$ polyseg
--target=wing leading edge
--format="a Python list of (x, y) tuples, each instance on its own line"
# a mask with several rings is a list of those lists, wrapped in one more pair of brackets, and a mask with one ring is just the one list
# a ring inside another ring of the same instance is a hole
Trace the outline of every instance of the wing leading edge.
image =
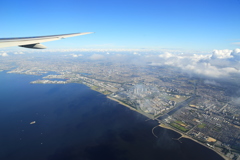
[(76, 36), (84, 35), (86, 34), (90, 34), (94, 32), (84, 32), (82, 33), (65, 34), (57, 35), (44, 36), (28, 37), (10, 38), (0, 38), (0, 48), (7, 47), (16, 46), (28, 48), (38, 49), (42, 49), (47, 48), (43, 45), (39, 43), (45, 42), (59, 40), (65, 38)]

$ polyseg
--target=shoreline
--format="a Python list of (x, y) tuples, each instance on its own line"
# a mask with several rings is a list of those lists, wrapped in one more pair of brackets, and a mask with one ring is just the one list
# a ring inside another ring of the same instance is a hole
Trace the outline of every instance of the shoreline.
[[(189, 136), (183, 133), (182, 133), (176, 129), (172, 127), (162, 124), (159, 124), (158, 126), (163, 128), (171, 130), (181, 135), (181, 138), (186, 138), (191, 140), (206, 147), (206, 148), (210, 149), (222, 157), (223, 159), (228, 160), (230, 159), (221, 153), (223, 152), (218, 151), (213, 148), (211, 148), (204, 144)], [(151, 118), (140, 111), (134, 108), (129, 105), (122, 102), (116, 99), (106, 95), (106, 97), (126, 107), (143, 115), (146, 117), (151, 119), (153, 120), (155, 120)], [(97, 90), (93, 89), (89, 86), (85, 84), (82, 85), (84, 85), (89, 87), (90, 89), (100, 93), (104, 95), (104, 94)], [(22, 74), (20, 73), (13, 73), (16, 74)], [(4, 70), (0, 70), (1, 73)], [(72, 83), (71, 81), (70, 83)], [(79, 83), (81, 84), (83, 83)]]
[(119, 103), (120, 104), (125, 106), (132, 110), (137, 111), (137, 110), (126, 104), (116, 99), (109, 96), (106, 97), (108, 98)]
[[(193, 138), (189, 136), (184, 134), (185, 133), (182, 133), (176, 129), (168, 126), (161, 123), (161, 124), (157, 125), (160, 127), (171, 130), (181, 135), (180, 139), (181, 138), (184, 138), (189, 139), (209, 149), (210, 149), (216, 153), (220, 156), (225, 160), (230, 160), (229, 158), (224, 155), (220, 152), (215, 150), (214, 149), (207, 146)], [(121, 101), (107, 95), (106, 96), (107, 98), (119, 103), (120, 104), (126, 107), (143, 115), (152, 120), (156, 120), (155, 118), (153, 119), (153, 118), (148, 116), (144, 114), (138, 110), (134, 108), (129, 105), (124, 103)], [(104, 95), (105, 95), (105, 94), (97, 90), (92, 88), (92, 87), (85, 84), (82, 85), (84, 85), (90, 88), (90, 89), (100, 93)], [(160, 123), (159, 120), (158, 122)], [(80, 84), (82, 84), (81, 82)]]
[[(171, 130), (181, 135), (182, 136), (178, 138), (184, 138), (189, 139), (207, 148), (208, 149), (212, 150), (213, 151), (223, 158), (225, 160), (230, 160), (229, 158), (224, 155), (220, 152), (215, 150), (215, 149), (209, 147), (193, 138), (189, 136), (184, 134), (185, 133), (182, 133), (176, 129), (173, 128), (161, 123), (161, 124), (158, 125), (159, 127)], [(143, 114), (137, 110), (126, 104), (116, 99), (109, 96), (106, 97), (108, 98), (119, 103), (120, 104), (128, 108), (141, 114), (145, 116), (147, 116)], [(154, 120), (153, 118), (152, 120)]]
[(149, 116), (144, 114), (138, 110), (134, 108), (129, 105), (122, 102), (116, 99), (109, 96), (106, 97), (108, 98), (119, 103), (120, 104), (132, 110), (137, 112), (146, 117), (152, 120), (155, 120), (153, 118)]
[(209, 147), (193, 138), (189, 136), (182, 133), (176, 129), (170, 127), (166, 125), (161, 123), (161, 124), (158, 125), (159, 127), (171, 130), (181, 135), (181, 137), (179, 137), (180, 139), (183, 138), (189, 139), (207, 148), (213, 151), (223, 158), (225, 160), (229, 160), (229, 158), (224, 155), (220, 152), (215, 150), (215, 149)]

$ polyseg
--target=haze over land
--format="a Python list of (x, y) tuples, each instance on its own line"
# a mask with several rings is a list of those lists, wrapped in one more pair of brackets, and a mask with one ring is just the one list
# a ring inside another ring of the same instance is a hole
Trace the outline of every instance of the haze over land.
[[(55, 50), (50, 51), (44, 50), (38, 51), (32, 50), (18, 51), (2, 51), (0, 70), (8, 70), (8, 73), (26, 74), (33, 75), (44, 75), (41, 79), (37, 79), (30, 83), (57, 83), (61, 84), (72, 83), (81, 83), (86, 85), (97, 91), (107, 95), (111, 98), (148, 117), (157, 120), (161, 123), (170, 126), (183, 134), (191, 137), (209, 146), (219, 153), (232, 158), (240, 157), (237, 152), (240, 147), (240, 141), (238, 141), (240, 132), (240, 118), (239, 87), (240, 49), (230, 50), (215, 50), (211, 53), (207, 54), (186, 54), (177, 52), (173, 53), (154, 50), (138, 49), (129, 50), (124, 49), (118, 50), (93, 49), (91, 50), (84, 49), (80, 50)], [(228, 152), (229, 148), (232, 152)]]
[[(0, 56), (5, 58), (0, 60), (5, 64), (5, 60), (17, 59), (16, 55), (24, 55), (25, 53), (33, 59), (35, 59), (39, 56), (48, 55), (48, 57), (52, 57), (59, 55), (58, 59), (66, 60), (82, 61), (84, 60), (93, 62), (94, 60), (103, 61), (108, 61), (113, 63), (120, 62), (126, 64), (142, 65), (163, 66), (171, 66), (181, 70), (182, 71), (189, 74), (193, 74), (197, 76), (203, 76), (207, 78), (231, 79), (233, 75), (234, 76), (239, 76), (240, 62), (240, 49), (237, 48), (233, 50), (226, 49), (224, 50), (213, 50), (212, 53), (198, 54), (185, 53), (177, 51), (170, 52), (168, 51), (164, 51), (141, 49), (77, 49), (61, 50), (31, 51), (27, 50), (21, 51), (1, 51)], [(30, 59), (26, 60), (22, 59), (25, 61), (30, 62)], [(57, 61), (56, 59), (53, 61)]]
[(105, 0), (99, 1), (95, 0), (81, 1), (72, 0), (64, 1), (40, 1), (23, 3), (20, 1), (11, 0), (0, 2), (1, 25), (1, 37), (18, 37), (51, 35), (80, 32), (97, 32), (94, 34), (71, 38), (65, 40), (43, 43), (50, 49), (44, 50), (27, 50), (14, 47), (1, 49), (0, 54), (0, 70), (5, 71), (10, 74), (22, 74), (43, 76), (28, 83), (37, 84), (56, 84), (79, 83), (84, 84), (135, 111), (147, 117), (160, 123), (164, 126), (193, 139), (224, 156), (233, 159), (240, 159), (240, 85), (239, 81), (240, 75), (240, 42), (239, 28), (240, 24), (239, 11), (240, 2), (236, 0), (180, 0), (163, 1), (157, 0), (140, 1), (136, 0)]
[(104, 94), (110, 98), (151, 119), (156, 120), (162, 125), (165, 125), (182, 134), (200, 142), (221, 155), (234, 159), (240, 157), (238, 153), (240, 146), (239, 136), (240, 132), (240, 108), (239, 98), (240, 94), (239, 87), (239, 70), (240, 66), (239, 62), (240, 49), (230, 50), (215, 50), (211, 53), (207, 54), (193, 54), (174, 52), (167, 52), (155, 50), (137, 49), (123, 49), (119, 50), (109, 49), (90, 49), (74, 50), (43, 50), (1, 51), (0, 70), (7, 70), (7, 73), (12, 73), (34, 75), (43, 75), (41, 79), (37, 79), (30, 83), (56, 84), (77, 83), (81, 83), (88, 86), (92, 89)]

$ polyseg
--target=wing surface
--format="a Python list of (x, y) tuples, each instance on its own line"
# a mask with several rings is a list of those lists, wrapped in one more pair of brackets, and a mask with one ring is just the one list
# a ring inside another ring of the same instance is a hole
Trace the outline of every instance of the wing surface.
[(0, 38), (0, 48), (7, 47), (16, 46), (29, 48), (38, 49), (42, 49), (47, 48), (43, 45), (39, 43), (45, 42), (59, 40), (65, 38), (76, 36), (84, 35), (86, 34), (90, 34), (94, 32), (84, 32), (82, 33), (75, 33), (69, 34), (53, 35), (45, 36), (27, 37), (9, 38)]

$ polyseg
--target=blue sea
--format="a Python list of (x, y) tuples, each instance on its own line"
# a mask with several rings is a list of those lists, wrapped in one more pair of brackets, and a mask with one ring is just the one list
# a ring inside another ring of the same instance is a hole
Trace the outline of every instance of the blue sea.
[[(31, 84), (28, 82), (42, 78), (37, 76), (14, 74), (9, 74), (0, 71), (0, 160), (220, 160), (222, 158), (214, 152), (188, 139), (181, 139), (182, 143), (171, 139), (179, 137), (179, 134), (159, 127), (155, 129), (155, 133), (159, 138), (152, 136), (152, 128), (157, 125), (156, 121), (149, 120), (145, 117), (109, 99), (104, 95), (89, 89), (88, 87), (81, 84)], [(29, 124), (35, 120), (36, 124)]]

